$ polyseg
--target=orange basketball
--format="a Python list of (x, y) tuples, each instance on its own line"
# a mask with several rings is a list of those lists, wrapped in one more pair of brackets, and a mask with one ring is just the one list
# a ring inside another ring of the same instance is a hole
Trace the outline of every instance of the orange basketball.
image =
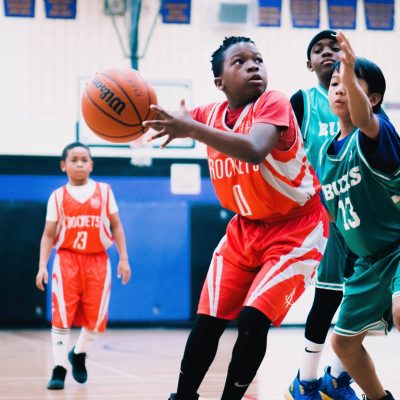
[(157, 97), (155, 91), (143, 77), (136, 70), (129, 68), (124, 69), (112, 68), (97, 73), (93, 79), (87, 82), (83, 93), (81, 106), (84, 119), (89, 128), (98, 136), (106, 141), (121, 143), (133, 141), (149, 130), (141, 125), (144, 120), (154, 119), (156, 113), (149, 109), (151, 104), (157, 104)]

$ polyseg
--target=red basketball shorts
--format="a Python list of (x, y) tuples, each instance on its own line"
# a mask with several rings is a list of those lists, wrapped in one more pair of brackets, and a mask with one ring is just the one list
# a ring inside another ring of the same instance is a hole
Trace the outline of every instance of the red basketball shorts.
[(106, 327), (111, 284), (111, 269), (108, 257), (106, 253), (93, 254), (80, 254), (65, 250), (58, 250), (54, 260), (52, 276), (52, 325), (59, 328), (69, 328), (73, 325), (78, 326), (83, 326), (90, 330), (94, 330), (102, 333)]
[(308, 210), (308, 214), (281, 221), (270, 223), (259, 221), (253, 221), (237, 215), (228, 224), (226, 233), (215, 250), (202, 291), (198, 309), (198, 313), (229, 320), (236, 319), (244, 306), (256, 308), (267, 316), (275, 326), (279, 326), (290, 308), (303, 292), (313, 277), (325, 250), (329, 226), (325, 209), (319, 205)]

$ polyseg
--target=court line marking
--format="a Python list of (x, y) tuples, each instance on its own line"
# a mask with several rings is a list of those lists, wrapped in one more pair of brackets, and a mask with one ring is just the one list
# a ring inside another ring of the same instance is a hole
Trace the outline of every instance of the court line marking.
[[(100, 363), (88, 359), (86, 363), (94, 365), (101, 369), (109, 371), (121, 376), (132, 379), (137, 382), (145, 382), (146, 380), (135, 375), (130, 374), (111, 367), (108, 367)], [(26, 337), (24, 333), (15, 331), (11, 332), (2, 332), (0, 333), (7, 335), (5, 336), (10, 336), (18, 338), (21, 341), (28, 344), (32, 345), (38, 340), (34, 337)], [(3, 398), (1, 397), (0, 396), (0, 400)]]
[(30, 345), (35, 345), (37, 341), (44, 342), (44, 340), (40, 338), (33, 335), (32, 336), (28, 336), (28, 334), (24, 331), (0, 331), (0, 336), (8, 336), (11, 338), (16, 338), (20, 341)]
[(135, 380), (137, 382), (145, 382), (146, 380), (135, 375), (130, 374), (111, 367), (108, 367), (100, 363), (96, 362), (92, 360), (88, 360), (87, 362), (100, 368), (101, 369), (109, 371), (122, 376), (128, 378)]

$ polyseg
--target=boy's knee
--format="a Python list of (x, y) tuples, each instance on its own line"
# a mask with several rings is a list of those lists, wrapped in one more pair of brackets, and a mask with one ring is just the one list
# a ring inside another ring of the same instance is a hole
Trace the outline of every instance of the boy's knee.
[(333, 333), (331, 341), (332, 347), (337, 356), (342, 360), (348, 358), (354, 357), (356, 355), (361, 351), (362, 347), (362, 343), (367, 332), (354, 336), (343, 336)]
[(239, 328), (239, 334), (243, 334), (250, 337), (254, 338), (259, 337), (265, 337), (268, 333), (271, 322), (262, 312), (252, 307), (244, 307), (238, 318)]
[(392, 308), (392, 312), (393, 320), (394, 324), (399, 331), (400, 331), (400, 296), (398, 296), (393, 299)]
[(331, 344), (332, 348), (336, 354), (336, 355), (340, 357), (339, 353), (341, 352), (341, 337), (338, 335), (334, 333), (333, 332), (331, 339)]
[(341, 359), (348, 355), (351, 349), (351, 343), (348, 337), (342, 336), (335, 333), (332, 336), (331, 341), (332, 347), (337, 356)]

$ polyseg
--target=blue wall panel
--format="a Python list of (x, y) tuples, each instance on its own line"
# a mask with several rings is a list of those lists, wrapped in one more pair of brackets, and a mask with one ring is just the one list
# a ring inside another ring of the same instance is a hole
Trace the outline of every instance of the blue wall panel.
[(190, 249), (189, 226), (189, 213), (186, 203), (120, 203), (120, 214), (123, 221), (129, 250), (129, 254), (132, 271), (131, 281), (124, 287), (116, 277), (118, 256), (114, 245), (110, 252), (110, 257), (113, 268), (112, 292), (109, 313), (110, 321), (188, 320), (190, 316)]
[[(170, 192), (170, 177), (145, 177), (93, 176), (93, 179), (109, 183), (113, 189), (117, 202), (124, 201), (147, 202), (151, 201), (168, 202), (180, 202), (184, 201), (198, 203), (218, 203), (211, 183), (208, 178), (202, 178), (201, 185), (201, 193), (197, 195), (175, 195)], [(53, 190), (60, 186), (64, 185), (67, 181), (65, 176), (23, 175), (0, 175), (0, 187), (5, 189), (0, 191), (0, 200), (35, 200), (46, 201)]]

